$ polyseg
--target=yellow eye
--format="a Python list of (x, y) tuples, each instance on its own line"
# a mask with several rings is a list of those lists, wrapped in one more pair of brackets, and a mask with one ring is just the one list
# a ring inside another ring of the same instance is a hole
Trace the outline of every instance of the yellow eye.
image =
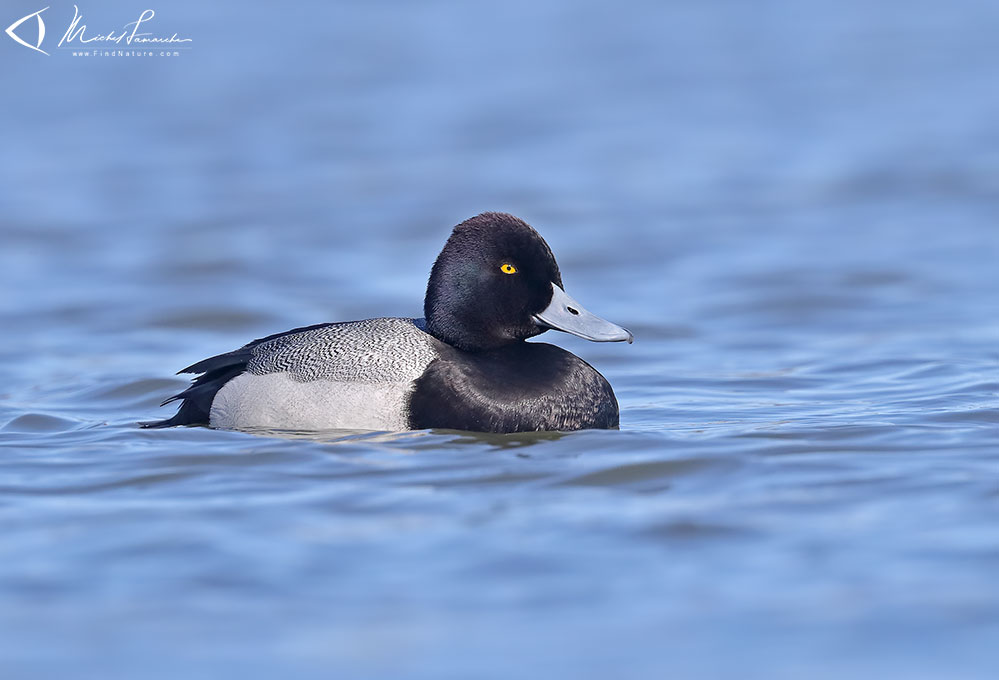
[(506, 274), (514, 274), (518, 271), (516, 267), (509, 263), (505, 263), (500, 266), (501, 271)]

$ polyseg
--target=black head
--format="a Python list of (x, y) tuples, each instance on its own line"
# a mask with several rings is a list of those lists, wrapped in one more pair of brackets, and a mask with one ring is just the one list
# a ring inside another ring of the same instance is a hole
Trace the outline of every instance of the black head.
[(459, 348), (472, 351), (496, 348), (540, 334), (546, 329), (538, 324), (534, 316), (546, 309), (553, 297), (552, 283), (562, 286), (559, 268), (549, 247), (540, 235), (524, 221), (507, 213), (485, 212), (456, 226), (432, 268), (424, 305), (428, 331), (439, 339)]

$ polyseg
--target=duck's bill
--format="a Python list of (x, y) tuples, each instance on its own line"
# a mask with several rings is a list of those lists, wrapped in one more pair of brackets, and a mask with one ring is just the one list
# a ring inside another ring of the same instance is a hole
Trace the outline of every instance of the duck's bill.
[(557, 284), (552, 284), (553, 294), (551, 301), (547, 308), (534, 316), (535, 322), (540, 326), (569, 333), (594, 342), (618, 342), (622, 341), (633, 342), (633, 334), (627, 330), (589, 312), (567, 294)]

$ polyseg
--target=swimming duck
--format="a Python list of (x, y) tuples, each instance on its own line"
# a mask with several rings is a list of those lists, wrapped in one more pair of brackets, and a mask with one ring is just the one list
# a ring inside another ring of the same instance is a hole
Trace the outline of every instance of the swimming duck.
[(215, 428), (313, 431), (333, 429), (390, 430), (441, 428), (499, 433), (619, 427), (619, 406), (608, 380), (583, 360), (558, 346), (524, 341), (548, 330), (564, 331), (595, 342), (633, 341), (632, 333), (587, 311), (565, 292), (556, 260), (544, 239), (525, 221), (506, 213), (486, 212), (456, 225), (432, 268), (424, 303), (424, 318), (377, 318), (304, 327), (258, 339), (238, 349), (197, 362), (179, 372), (200, 374), (189, 388), (164, 402), (182, 401), (176, 416), (143, 425), (156, 428), (183, 425), (208, 425)]

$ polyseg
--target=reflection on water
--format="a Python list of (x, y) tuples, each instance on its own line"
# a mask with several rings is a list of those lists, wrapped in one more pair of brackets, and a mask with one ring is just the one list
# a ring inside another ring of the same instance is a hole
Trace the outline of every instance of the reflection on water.
[[(78, 63), (4, 42), (0, 86), (17, 95), (2, 112), (6, 163), (0, 165), (0, 507), (5, 535), (0, 551), (0, 667), (5, 677), (352, 676), (377, 677), (991, 677), (999, 663), (999, 519), (997, 515), (999, 232), (995, 227), (999, 90), (994, 85), (996, 7), (845, 3), (828, 8), (648, 2), (625, 8), (595, 3), (479, 7), (308, 4), (285, 8), (282, 20), (234, 6), (179, 3), (156, 10), (196, 39), (191, 53), (169, 63), (126, 60)], [(587, 307), (634, 330), (635, 345), (606, 347), (552, 332), (541, 337), (579, 354), (609, 378), (621, 402), (621, 431), (495, 435), (454, 432), (237, 433), (194, 428), (142, 432), (135, 423), (165, 415), (157, 404), (187, 384), (173, 370), (273, 332), (322, 321), (420, 314), (426, 275), (452, 224), (487, 208), (512, 211), (534, 223), (555, 249), (567, 285)], [(136, 13), (125, 2), (84, 9), (94, 25)]]

